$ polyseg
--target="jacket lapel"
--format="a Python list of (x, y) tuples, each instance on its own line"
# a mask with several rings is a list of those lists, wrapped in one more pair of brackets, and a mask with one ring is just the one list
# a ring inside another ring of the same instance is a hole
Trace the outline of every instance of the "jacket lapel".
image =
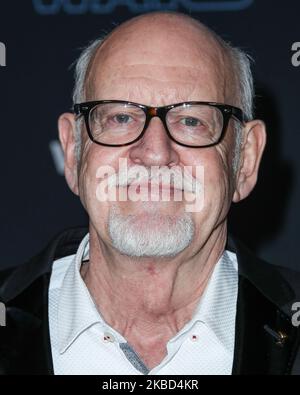
[(48, 291), (49, 275), (45, 275), (30, 287), (30, 295), (28, 295), (30, 306), (26, 306), (25, 298), (28, 296), (23, 294), (7, 305), (7, 323), (5, 328), (2, 328), (0, 354), (6, 357), (2, 360), (0, 356), (2, 374), (53, 374), (53, 367), (50, 342), (48, 312)]
[(255, 258), (240, 245), (236, 249), (239, 266), (239, 280), (237, 305), (236, 326), (234, 360), (232, 373), (236, 375), (255, 374), (271, 375), (278, 374), (289, 374), (299, 344), (299, 331), (292, 325), (290, 316), (283, 311), (279, 306), (288, 306), (292, 301), (294, 296), (292, 290), (279, 274), (274, 266), (269, 265)]
[(252, 286), (250, 282), (243, 277), (239, 277), (239, 286), (237, 306), (235, 344), (234, 360), (232, 373), (236, 375), (245, 374), (267, 374), (268, 370), (267, 358), (268, 352), (266, 345), (266, 334), (263, 328), (268, 319), (265, 315), (270, 313), (270, 306), (266, 306), (266, 298), (262, 299)]
[(75, 253), (80, 242), (87, 232), (87, 228), (79, 228), (74, 230), (65, 232), (51, 242), (45, 250), (27, 263), (12, 271), (0, 289), (1, 300), (6, 304), (6, 327), (1, 327), (0, 358), (0, 374), (54, 374), (50, 338), (48, 311), (48, 295), (52, 266), (55, 259)]

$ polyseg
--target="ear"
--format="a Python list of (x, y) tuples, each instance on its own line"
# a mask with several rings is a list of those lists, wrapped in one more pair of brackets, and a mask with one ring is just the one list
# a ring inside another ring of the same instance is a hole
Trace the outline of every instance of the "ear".
[(65, 177), (69, 187), (74, 194), (79, 195), (78, 188), (77, 165), (77, 161), (75, 149), (75, 119), (74, 114), (70, 113), (64, 113), (59, 117), (58, 121), (59, 137), (60, 141), (64, 154), (64, 167)]
[(254, 120), (247, 123), (244, 130), (245, 135), (241, 153), (240, 165), (237, 177), (235, 190), (232, 201), (237, 202), (247, 197), (253, 189), (257, 181), (259, 167), (266, 142), (266, 130), (264, 122), (260, 120)]

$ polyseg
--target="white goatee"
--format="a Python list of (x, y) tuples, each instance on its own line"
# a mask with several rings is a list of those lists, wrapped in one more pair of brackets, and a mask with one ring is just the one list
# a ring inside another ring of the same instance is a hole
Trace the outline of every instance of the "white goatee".
[(134, 257), (168, 257), (175, 256), (186, 248), (192, 241), (194, 234), (194, 224), (189, 213), (185, 213), (179, 217), (157, 213), (148, 213), (144, 215), (121, 215), (116, 209), (112, 209), (109, 216), (108, 225), (108, 230), (114, 247), (122, 254)]

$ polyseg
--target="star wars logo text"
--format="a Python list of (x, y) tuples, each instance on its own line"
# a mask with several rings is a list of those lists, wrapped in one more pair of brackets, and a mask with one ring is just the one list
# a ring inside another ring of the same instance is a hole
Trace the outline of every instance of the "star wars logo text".
[(108, 1), (102, 0), (33, 0), (33, 6), (36, 12), (41, 15), (55, 15), (61, 13), (72, 15), (81, 15), (89, 13), (94, 14), (109, 14), (115, 11), (118, 6), (126, 7), (130, 12), (135, 13), (164, 10), (177, 10), (181, 9), (190, 12), (217, 11), (238, 11), (249, 7), (255, 0), (224, 0), (220, 1), (183, 0), (112, 0)]

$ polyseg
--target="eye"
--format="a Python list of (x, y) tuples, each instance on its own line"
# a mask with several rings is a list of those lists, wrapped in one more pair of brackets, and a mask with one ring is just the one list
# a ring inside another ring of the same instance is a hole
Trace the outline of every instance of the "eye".
[(192, 117), (185, 117), (180, 120), (180, 123), (184, 125), (184, 126), (191, 127), (195, 127), (200, 125), (201, 123), (199, 119)]
[(119, 113), (121, 114), (116, 114), (113, 118), (113, 120), (120, 124), (127, 124), (131, 122), (132, 121), (132, 117), (127, 114), (125, 114)]

